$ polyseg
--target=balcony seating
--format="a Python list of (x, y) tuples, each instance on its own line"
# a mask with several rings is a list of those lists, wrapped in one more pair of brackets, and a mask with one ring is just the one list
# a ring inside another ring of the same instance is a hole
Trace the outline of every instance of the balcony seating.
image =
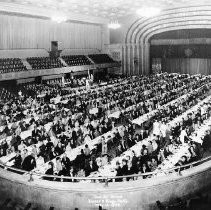
[(66, 56), (62, 56), (62, 59), (70, 66), (78, 66), (87, 65), (91, 65), (91, 63), (87, 57), (83, 55), (70, 55)]
[(32, 69), (44, 69), (59, 68), (63, 67), (63, 65), (60, 60), (56, 58), (44, 57), (29, 57), (31, 58), (27, 58), (27, 62), (31, 65)]
[(13, 72), (26, 71), (27, 69), (23, 64), (21, 60), (22, 59), (16, 58), (2, 58), (4, 59), (0, 59), (0, 73), (6, 73)]
[[(31, 66), (33, 70), (42, 69), (60, 68), (65, 66), (64, 65), (60, 59), (56, 58), (44, 57), (30, 57), (25, 60), (31, 65)], [(28, 71), (27, 67), (23, 64), (22, 60), (18, 58), (4, 58), (0, 59), (0, 73), (18, 72), (23, 71)], [(65, 55), (67, 56), (62, 56), (62, 58), (66, 63), (69, 66), (77, 66), (90, 65), (93, 63), (84, 55)], [(89, 55), (89, 56), (94, 63), (97, 64), (114, 63), (115, 61), (106, 54), (91, 54), (93, 55)]]
[(101, 64), (108, 63), (112, 63), (116, 62), (112, 59), (106, 54), (92, 54), (88, 55), (89, 57), (90, 58), (94, 61), (95, 64)]

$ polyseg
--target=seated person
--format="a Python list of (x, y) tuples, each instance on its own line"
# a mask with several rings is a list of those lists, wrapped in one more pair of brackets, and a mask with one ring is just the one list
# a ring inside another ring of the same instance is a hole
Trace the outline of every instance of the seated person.
[(91, 159), (89, 162), (86, 162), (84, 170), (85, 170), (85, 176), (87, 177), (88, 176), (93, 172), (94, 172), (98, 170), (98, 166), (97, 166), (96, 162)]
[(12, 158), (8, 161), (13, 161), (14, 159), (14, 163), (13, 167), (20, 169), (21, 167), (22, 159), (20, 150), (17, 150), (16, 153), (15, 157)]
[(121, 172), (123, 176), (129, 175), (128, 174), (128, 169), (127, 160), (125, 159), (123, 159), (122, 162)]
[[(121, 167), (119, 162), (117, 160), (116, 165), (116, 169), (115, 167), (116, 172), (116, 176), (119, 177), (119, 176), (123, 176)], [(114, 180), (117, 182), (123, 181), (121, 180), (123, 179), (119, 178)]]
[[(49, 162), (48, 164), (48, 168), (46, 172), (44, 173), (47, 175), (54, 175), (54, 167), (53, 162)], [(49, 177), (44, 177), (43, 179), (51, 181), (53, 181), (53, 178)]]
[(26, 156), (22, 163), (22, 169), (28, 171), (29, 171), (33, 170), (36, 166), (36, 162), (35, 158), (33, 154), (28, 154), (30, 155)]
[(59, 156), (64, 153), (64, 148), (61, 143), (62, 142), (58, 142), (57, 147), (56, 145), (55, 150), (56, 156)]
[[(62, 168), (61, 169), (58, 174), (58, 176), (70, 176), (70, 170), (67, 169), (64, 163), (61, 163)], [(68, 181), (68, 179), (64, 179), (66, 180), (62, 180), (64, 181)]]
[(43, 157), (47, 156), (46, 155), (46, 147), (43, 142), (44, 141), (40, 141), (39, 151), (39, 155)]
[(81, 149), (81, 153), (78, 155), (76, 157), (74, 161), (74, 164), (76, 167), (77, 168), (80, 170), (80, 169), (84, 169), (85, 163), (85, 155), (83, 149)]
[(28, 147), (25, 145), (23, 140), (22, 139), (20, 145), (18, 145), (18, 150), (22, 151), (26, 148)]
[(84, 150), (84, 154), (86, 158), (86, 159), (90, 157), (91, 150), (90, 149), (86, 143)]
[(70, 170), (71, 164), (71, 162), (69, 158), (68, 158), (66, 153), (64, 153), (61, 161), (63, 163), (61, 164), (65, 164), (64, 165), (67, 170)]
[(62, 165), (61, 158), (60, 157), (56, 157), (56, 161), (55, 170), (57, 175), (59, 175), (61, 170), (62, 170)]
[(48, 159), (51, 160), (53, 159), (58, 155), (55, 153), (55, 149), (53, 145), (51, 148), (51, 150), (48, 154)]
[(187, 157), (186, 156), (182, 156), (175, 166), (182, 166), (186, 164), (187, 164)]
[(45, 161), (44, 163), (44, 159), (42, 155), (40, 154), (37, 155), (36, 164), (37, 169), (38, 168), (44, 165)]

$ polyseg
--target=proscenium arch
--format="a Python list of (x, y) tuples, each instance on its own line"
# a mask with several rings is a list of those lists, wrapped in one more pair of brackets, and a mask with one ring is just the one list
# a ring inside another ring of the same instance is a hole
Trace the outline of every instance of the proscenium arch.
[(153, 31), (155, 31), (160, 28), (166, 27), (170, 25), (173, 25), (178, 26), (184, 23), (185, 22), (195, 22), (193, 23), (199, 22), (197, 23), (201, 22), (203, 24), (211, 21), (211, 13), (210, 16), (203, 16), (205, 15), (199, 16), (200, 15), (194, 16), (186, 16), (186, 17), (185, 21), (184, 18), (180, 17), (176, 17), (171, 19), (170, 21), (166, 20), (160, 24), (151, 24), (147, 29), (141, 30), (137, 36), (136, 43), (140, 43), (142, 39), (144, 41), (145, 41), (149, 34)]
[[(197, 23), (183, 24), (182, 24), (178, 26), (173, 25), (161, 28), (160, 29), (151, 31), (145, 38), (144, 42), (148, 42), (150, 38), (156, 34), (162, 33), (164, 32), (177, 30), (190, 29), (211, 29), (211, 20), (210, 23), (199, 23), (201, 24)], [(182, 22), (185, 23), (185, 22), (186, 21)]]
[[(161, 14), (158, 16), (153, 17), (149, 18), (145, 18), (141, 17), (142, 18), (137, 19), (132, 23), (127, 32), (125, 38), (125, 43), (132, 43), (134, 42), (133, 37), (134, 36), (136, 35), (136, 31), (137, 29), (139, 30), (145, 26), (145, 25), (147, 26), (151, 23), (158, 22), (167, 19), (169, 19), (175, 16), (183, 16), (183, 17), (187, 15), (187, 13), (200, 13), (201, 11), (202, 15), (204, 13), (211, 12), (211, 5), (195, 5), (197, 6), (180, 7), (163, 10)], [(193, 16), (197, 15), (195, 14), (196, 15), (191, 15)]]
[(184, 21), (184, 17), (186, 21), (190, 20), (197, 19), (197, 18), (201, 20), (207, 20), (211, 18), (211, 10), (209, 16), (204, 14), (198, 14), (193, 16), (192, 14), (188, 13), (182, 16), (176, 16), (166, 19), (168, 18), (163, 18), (161, 21), (159, 20), (153, 22), (147, 25), (146, 25), (140, 29), (140, 27), (136, 34), (134, 34), (134, 43), (138, 43), (140, 42), (140, 38), (143, 37), (143, 34), (150, 30), (154, 29), (154, 27), (160, 26), (162, 24), (166, 24), (173, 23), (181, 21)]
[(175, 30), (186, 29), (197, 29), (204, 28), (211, 29), (211, 5), (207, 5), (205, 6), (197, 6), (189, 8), (178, 8), (164, 11), (162, 14), (156, 17), (145, 19), (141, 18), (133, 23), (127, 33), (125, 41), (127, 42), (124, 48), (124, 52), (125, 56), (123, 61), (124, 65), (124, 71), (128, 71), (130, 75), (133, 74), (134, 64), (134, 58), (137, 57), (138, 59), (138, 70), (137, 74), (149, 74), (149, 65), (150, 61), (149, 60), (150, 46), (149, 39), (154, 35), (159, 33), (164, 32)]
[(132, 34), (131, 38), (135, 44), (139, 42), (139, 37), (142, 37), (142, 34), (151, 29), (155, 27), (156, 26), (160, 26), (162, 24), (169, 23), (174, 21), (178, 19), (179, 22), (180, 18), (182, 20), (184, 20), (184, 18), (188, 19), (189, 18), (201, 18), (206, 20), (207, 18), (207, 17), (211, 16), (211, 10), (206, 12), (210, 13), (208, 14), (204, 14), (201, 10), (199, 13), (195, 14), (195, 12), (181, 13), (180, 12), (181, 16), (175, 15), (175, 14), (170, 17), (172, 18), (167, 18), (163, 16), (162, 17), (164, 18), (156, 19), (156, 20), (152, 22), (148, 22), (144, 24), (143, 24), (139, 27), (136, 28), (133, 35)]
[[(134, 34), (134, 30), (140, 27), (138, 26), (144, 22), (146, 23), (149, 19), (150, 20), (154, 22), (158, 17), (161, 17), (165, 15), (169, 15), (173, 16), (174, 14), (178, 15), (180, 13), (194, 12), (200, 8), (203, 7), (203, 10), (206, 11), (210, 11), (209, 7), (211, 7), (211, 5), (207, 5), (207, 4), (205, 5), (197, 5), (191, 6), (193, 5), (182, 7), (177, 7), (169, 9), (164, 10), (161, 12), (163, 13), (158, 16), (149, 18), (145, 18), (141, 17), (137, 19), (132, 23), (127, 32), (125, 38), (125, 43), (131, 43), (131, 35), (129, 34)], [(199, 10), (202, 11), (202, 9)]]

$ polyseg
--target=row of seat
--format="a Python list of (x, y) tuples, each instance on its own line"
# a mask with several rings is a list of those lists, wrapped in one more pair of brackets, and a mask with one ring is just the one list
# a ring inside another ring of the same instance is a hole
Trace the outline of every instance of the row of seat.
[[(110, 58), (107, 54), (92, 54), (87, 57), (84, 55), (70, 55), (62, 56), (62, 58), (66, 63), (69, 66), (74, 66), (91, 65), (92, 63), (89, 59), (89, 58), (96, 64), (111, 63), (115, 62), (114, 60)], [(30, 57), (26, 59), (29, 64), (31, 65), (32, 69), (43, 69), (60, 68), (65, 66), (59, 58), (41, 57)], [(26, 71), (27, 67), (25, 66), (20, 58), (2, 58), (4, 59), (0, 59), (0, 73), (6, 73), (13, 72)]]
[(46, 69), (57, 68), (64, 67), (64, 66), (58, 58), (42, 57), (29, 57), (31, 58), (27, 58), (27, 62), (31, 65), (32, 69)]
[(3, 58), (5, 59), (0, 59), (0, 73), (4, 73), (13, 72), (23, 71), (27, 70), (26, 66), (24, 66), (21, 60), (22, 59), (16, 58)]
[(68, 64), (66, 65), (72, 66), (76, 66), (87, 65), (91, 65), (91, 63), (87, 57), (83, 55), (70, 55), (66, 56), (62, 56), (62, 59)]

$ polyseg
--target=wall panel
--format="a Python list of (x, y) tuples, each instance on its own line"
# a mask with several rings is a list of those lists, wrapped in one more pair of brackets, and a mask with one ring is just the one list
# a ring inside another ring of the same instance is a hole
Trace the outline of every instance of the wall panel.
[(63, 49), (66, 48), (96, 48), (101, 50), (102, 46), (102, 29), (101, 25), (87, 23), (73, 22), (67, 22), (58, 24), (50, 20), (41, 19), (28, 17), (12, 16), (0, 14), (0, 49), (12, 49), (35, 48), (44, 48), (49, 51), (50, 47), (50, 41), (60, 41)]

